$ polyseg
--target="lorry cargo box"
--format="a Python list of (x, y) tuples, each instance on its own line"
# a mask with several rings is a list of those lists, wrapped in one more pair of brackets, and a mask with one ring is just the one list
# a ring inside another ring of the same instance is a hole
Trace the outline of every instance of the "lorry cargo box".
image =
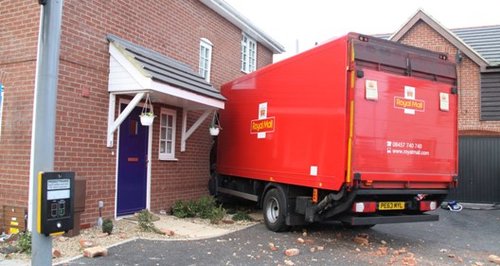
[[(456, 66), (446, 55), (355, 33), (350, 34), (239, 78), (222, 86), (222, 93), (227, 99), (225, 110), (220, 112), (220, 124), (223, 129), (218, 137), (217, 178), (212, 183), (218, 192), (235, 195), (260, 202), (264, 201), (267, 191), (279, 187), (286, 198), (292, 201), (291, 208), (300, 214), (329, 195), (335, 195), (341, 201), (352, 195), (349, 204), (360, 198), (367, 201), (372, 198), (397, 197), (380, 195), (400, 195), (407, 208), (411, 198), (423, 195), (440, 203), (449, 188), (454, 185), (457, 169), (457, 105)], [(316, 213), (310, 215), (309, 220), (319, 219)], [(384, 208), (377, 203), (376, 212)], [(328, 198), (330, 206), (334, 199)]]

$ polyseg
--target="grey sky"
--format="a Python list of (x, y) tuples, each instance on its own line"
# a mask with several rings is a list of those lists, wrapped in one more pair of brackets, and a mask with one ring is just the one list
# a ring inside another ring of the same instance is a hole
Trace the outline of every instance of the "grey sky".
[(500, 0), (476, 0), (472, 1), (450, 0), (358, 0), (351, 1), (316, 0), (224, 0), (253, 22), (258, 27), (286, 47), (288, 57), (295, 53), (297, 40), (299, 40), (299, 51), (311, 48), (315, 42), (321, 43), (325, 41), (352, 31), (366, 34), (383, 33), (392, 33), (401, 27), (420, 8), (447, 28), (454, 28), (500, 24)]

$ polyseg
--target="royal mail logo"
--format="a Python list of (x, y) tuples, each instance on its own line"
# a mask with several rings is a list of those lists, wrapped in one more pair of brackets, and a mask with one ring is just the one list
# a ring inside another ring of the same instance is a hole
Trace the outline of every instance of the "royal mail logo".
[(251, 134), (256, 134), (257, 139), (265, 139), (267, 135), (267, 133), (274, 132), (275, 128), (275, 117), (269, 117), (267, 116), (268, 110), (268, 102), (264, 102), (259, 104), (258, 109), (258, 119), (251, 120), (251, 124), (250, 131)]
[(274, 132), (275, 128), (275, 117), (268, 117), (270, 118), (252, 120), (251, 123), (251, 134), (256, 134), (266, 132)]
[(423, 112), (425, 109), (425, 102), (421, 100), (418, 100), (406, 99), (402, 97), (395, 97), (394, 100), (394, 107), (400, 109), (414, 109), (412, 110)]
[(425, 110), (425, 101), (416, 99), (415, 97), (416, 95), (416, 89), (413, 87), (409, 86), (405, 86), (404, 89), (404, 97), (400, 97), (396, 96), (394, 98), (394, 108), (399, 109), (403, 109), (405, 114), (415, 115), (415, 111), (422, 112), (426, 111)]

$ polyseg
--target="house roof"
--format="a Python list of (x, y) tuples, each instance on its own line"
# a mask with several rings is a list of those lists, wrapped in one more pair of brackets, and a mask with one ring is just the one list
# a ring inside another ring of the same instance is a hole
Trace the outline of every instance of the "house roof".
[(197, 73), (192, 70), (189, 66), (159, 53), (155, 51), (130, 42), (110, 34), (106, 38), (116, 46), (138, 70), (145, 76), (154, 80), (198, 94), (219, 100), (225, 100), (225, 98), (209, 83)]
[(448, 29), (443, 26), (436, 20), (430, 16), (420, 9), (406, 23), (388, 39), (394, 41), (399, 41), (410, 29), (420, 21), (424, 22), (437, 32), (453, 45), (456, 47), (464, 54), (481, 67), (483, 68), (491, 64), (487, 59), (486, 59), (463, 40), (457, 35)]
[[(495, 25), (491, 26), (469, 27), (465, 28), (449, 29), (472, 49), (475, 51), (483, 58), (487, 61), (489, 65), (494, 66), (500, 66), (500, 25)], [(388, 33), (383, 34), (375, 34), (372, 36), (384, 39), (388, 39), (394, 34)]]
[(492, 26), (472, 27), (465, 28), (452, 29), (450, 30), (455, 34), (485, 59), (487, 60), (490, 65), (500, 65), (500, 25), (496, 25)]
[(279, 43), (266, 34), (252, 23), (249, 19), (245, 17), (235, 9), (228, 4), (222, 0), (199, 0), (220, 15), (239, 28), (248, 35), (269, 49), (275, 54), (283, 53), (285, 50), (283, 46)]

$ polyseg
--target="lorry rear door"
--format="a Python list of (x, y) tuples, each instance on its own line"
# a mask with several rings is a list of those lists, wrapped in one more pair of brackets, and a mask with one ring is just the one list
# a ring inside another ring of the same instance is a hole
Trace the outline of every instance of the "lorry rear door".
[[(361, 185), (372, 188), (447, 188), (457, 172), (457, 96), (453, 81), (454, 70), (442, 62), (442, 58), (430, 58), (411, 51), (390, 57), (391, 50), (386, 47), (377, 47), (375, 43), (369, 49), (382, 50), (381, 54), (388, 54), (389, 60), (381, 56), (361, 62), (357, 62), (358, 75), (353, 93), (354, 103), (352, 158), (352, 173), (361, 179)], [(363, 57), (366, 46), (358, 47), (356, 59)], [(397, 71), (398, 64), (402, 71)]]

